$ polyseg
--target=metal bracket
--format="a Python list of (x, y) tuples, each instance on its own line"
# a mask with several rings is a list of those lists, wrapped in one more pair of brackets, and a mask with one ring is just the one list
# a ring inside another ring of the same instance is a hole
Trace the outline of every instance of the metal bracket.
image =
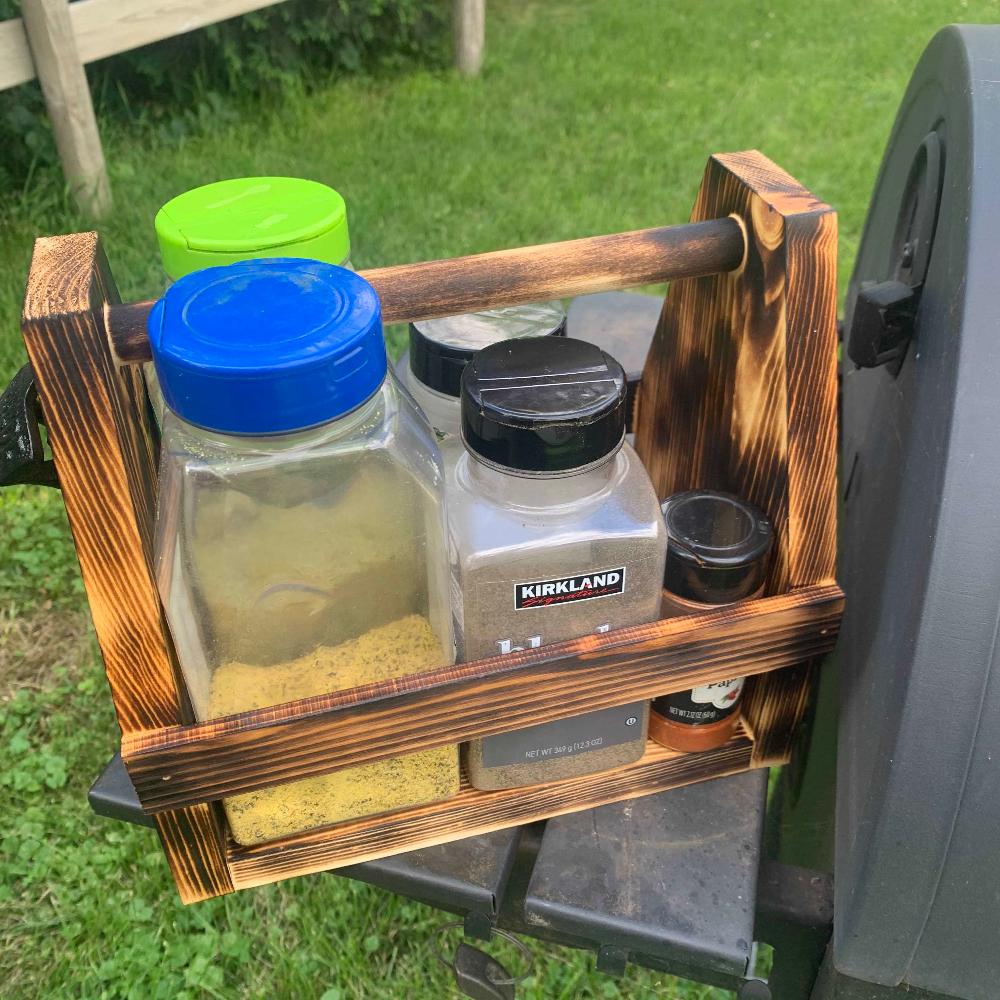
[[(453, 957), (449, 960), (441, 951), (437, 952), (438, 961), (453, 972), (457, 988), (463, 996), (476, 1000), (515, 1000), (516, 986), (531, 974), (533, 959), (530, 949), (514, 935), (504, 930), (494, 929), (490, 937), (503, 939), (517, 950), (524, 964), (524, 970), (514, 977), (495, 959), (480, 949), (462, 941), (458, 945)], [(441, 935), (462, 927), (462, 923), (458, 921), (442, 925), (438, 930)]]
[(871, 368), (890, 364), (899, 368), (914, 332), (914, 324), (920, 291), (896, 280), (890, 280), (861, 289), (856, 300), (848, 350), (851, 360), (860, 367)]
[(33, 370), (30, 363), (23, 366), (0, 397), (0, 487), (18, 484), (28, 484), (55, 487), (59, 486), (53, 461), (45, 459), (40, 427), (43, 422)]
[(927, 272), (937, 221), (943, 172), (943, 149), (941, 139), (935, 131), (926, 136), (915, 154), (900, 206), (890, 257), (891, 279), (864, 284), (856, 297), (850, 324), (847, 349), (849, 358), (859, 367), (870, 368), (885, 365), (894, 377), (898, 374), (915, 331), (921, 292)]
[(97, 815), (137, 825), (155, 828), (155, 821), (144, 813), (132, 783), (120, 754), (116, 753), (89, 790), (88, 799), (91, 808)]
[(463, 996), (476, 1000), (514, 1000), (515, 996), (514, 980), (503, 966), (493, 958), (479, 949), (463, 942), (458, 945), (453, 961), (453, 969), (457, 987)]

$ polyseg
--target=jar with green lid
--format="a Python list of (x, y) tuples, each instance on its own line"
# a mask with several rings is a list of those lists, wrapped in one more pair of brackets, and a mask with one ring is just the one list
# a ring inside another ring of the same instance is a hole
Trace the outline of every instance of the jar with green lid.
[[(345, 200), (335, 189), (316, 181), (289, 177), (243, 177), (219, 181), (188, 190), (165, 203), (157, 213), (154, 222), (163, 267), (170, 283), (197, 270), (255, 258), (305, 258), (350, 268), (350, 243)], [(164, 402), (152, 363), (144, 368), (150, 400), (158, 423), (162, 424)]]

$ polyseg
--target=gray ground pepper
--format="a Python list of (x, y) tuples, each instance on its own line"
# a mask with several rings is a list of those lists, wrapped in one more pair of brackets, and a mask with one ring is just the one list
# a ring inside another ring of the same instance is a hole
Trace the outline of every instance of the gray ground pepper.
[[(495, 507), (489, 517), (469, 518), (466, 536), (476, 549), (473, 556), (460, 553), (453, 582), (460, 661), (474, 659), (652, 621), (658, 618), (666, 534), (646, 473), (632, 450), (625, 448), (616, 459), (618, 466), (608, 485), (593, 498), (564, 508)], [(617, 740), (599, 748), (517, 762), (491, 763), (484, 759), (484, 743), (497, 737), (473, 741), (464, 747), (465, 768), (474, 787), (488, 790), (534, 784), (620, 767), (638, 760), (645, 751), (648, 703), (637, 703), (622, 715), (636, 720), (627, 730), (617, 727)], [(623, 592), (548, 606), (515, 607), (516, 584), (583, 576), (621, 568), (625, 570)], [(609, 730), (588, 728), (587, 715), (572, 718), (575, 732), (569, 739), (586, 740), (599, 731), (609, 737)], [(458, 502), (452, 507), (455, 522), (463, 521), (462, 498), (454, 492)]]

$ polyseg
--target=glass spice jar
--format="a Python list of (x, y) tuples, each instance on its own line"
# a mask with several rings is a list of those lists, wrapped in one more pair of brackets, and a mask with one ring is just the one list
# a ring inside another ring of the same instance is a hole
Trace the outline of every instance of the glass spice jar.
[(424, 412), (440, 440), (452, 438), (457, 442), (460, 436), (461, 422), (460, 387), (464, 368), (476, 352), (496, 342), (539, 336), (564, 336), (566, 332), (566, 312), (560, 300), (541, 303), (504, 307), (472, 313), (414, 322), (409, 325), (409, 347), (397, 366), (399, 377)]
[[(662, 616), (666, 618), (701, 612), (757, 596), (762, 592), (772, 536), (771, 524), (761, 510), (731, 494), (706, 490), (694, 490), (675, 494), (661, 504), (668, 537)], [(655, 699), (651, 705), (649, 729), (651, 739), (669, 748), (681, 751), (703, 751), (726, 744), (739, 720), (739, 704), (744, 682), (742, 677), (711, 683)]]
[[(465, 449), (447, 483), (453, 609), (460, 660), (484, 657), (652, 621), (658, 616), (667, 537), (656, 494), (637, 455), (624, 441), (627, 385), (623, 369), (614, 359), (591, 344), (558, 336), (498, 342), (474, 355), (462, 378), (462, 433)], [(465, 765), (470, 782), (479, 789), (510, 788), (607, 770), (636, 761), (645, 750), (648, 702), (637, 702), (486, 737), (465, 745)]]
[[(148, 321), (151, 349), (168, 408), (163, 426), (155, 548), (158, 585), (194, 713), (200, 721), (429, 670), (453, 662), (440, 453), (424, 418), (387, 368), (378, 298), (368, 282), (348, 270), (312, 260), (251, 260), (192, 273), (176, 282), (155, 306)], [(451, 745), (253, 791), (223, 800), (233, 838), (250, 845), (323, 825), (440, 800), (459, 790), (458, 747)]]
[[(244, 260), (275, 257), (313, 259), (350, 268), (350, 244), (346, 207), (343, 197), (333, 188), (313, 180), (288, 177), (238, 177), (214, 182), (185, 191), (165, 203), (155, 215), (154, 224), (162, 265), (170, 283), (194, 271)], [(164, 402), (152, 362), (143, 366), (147, 392), (157, 424), (162, 425)]]

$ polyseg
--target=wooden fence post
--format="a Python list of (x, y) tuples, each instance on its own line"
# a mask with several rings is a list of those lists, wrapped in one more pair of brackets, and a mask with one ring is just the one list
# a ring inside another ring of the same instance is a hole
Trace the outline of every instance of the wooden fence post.
[(471, 77), (478, 74), (482, 63), (485, 40), (485, 0), (454, 0), (453, 19), (454, 42), (456, 67), (462, 75)]
[(111, 208), (111, 192), (87, 78), (78, 51), (67, 0), (22, 0), (22, 17), (36, 72), (41, 85), (65, 176), (75, 197), (82, 208), (96, 219), (104, 216)]

